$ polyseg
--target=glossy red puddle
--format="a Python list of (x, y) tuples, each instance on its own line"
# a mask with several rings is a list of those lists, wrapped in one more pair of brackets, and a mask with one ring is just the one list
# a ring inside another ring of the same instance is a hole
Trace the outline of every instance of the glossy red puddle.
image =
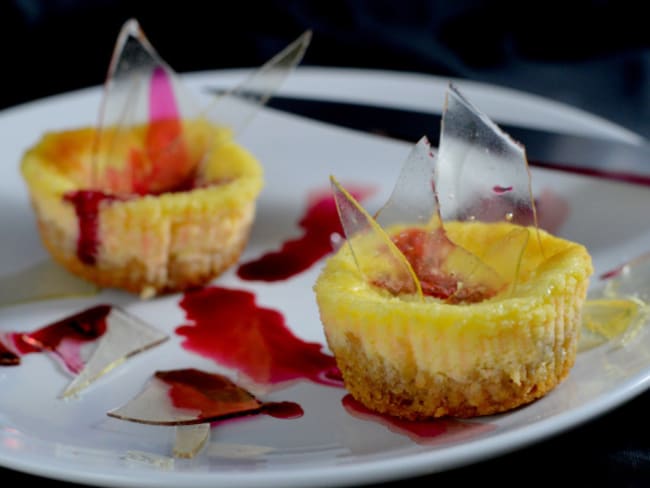
[(17, 365), (20, 361), (20, 357), (26, 354), (40, 352), (51, 352), (71, 372), (76, 374), (80, 372), (83, 366), (81, 351), (82, 347), (102, 336), (106, 330), (106, 319), (112, 307), (108, 305), (99, 305), (27, 333), (12, 332), (4, 335), (5, 344), (0, 344), (0, 355), (4, 359), (0, 361), (0, 365)]
[(323, 353), (321, 344), (306, 342), (297, 337), (289, 330), (281, 313), (272, 309), (261, 307), (255, 303), (255, 295), (247, 291), (215, 287), (207, 287), (186, 293), (180, 303), (185, 313), (188, 323), (178, 327), (176, 333), (186, 338), (181, 345), (187, 350), (212, 360), (226, 367), (235, 369), (257, 384), (269, 386), (296, 380), (308, 380), (322, 385), (342, 387), (342, 382), (333, 356)]
[(0, 339), (0, 366), (14, 366), (20, 364), (20, 357), (3, 344)]
[(304, 411), (300, 405), (294, 402), (286, 401), (281, 402), (266, 402), (262, 403), (259, 410), (250, 412), (245, 412), (242, 414), (229, 417), (220, 418), (210, 422), (212, 427), (216, 427), (228, 424), (228, 425), (248, 420), (263, 415), (279, 419), (286, 420), (298, 419), (304, 415)]
[(281, 419), (292, 419), (301, 417), (304, 413), (300, 405), (293, 402), (262, 402), (249, 392), (232, 381), (226, 376), (214, 373), (210, 373), (195, 369), (181, 369), (168, 371), (157, 371), (154, 376), (170, 386), (168, 393), (170, 401), (175, 408), (182, 410), (192, 410), (197, 411), (197, 419), (211, 419), (220, 423), (229, 418), (262, 414)]
[[(336, 234), (344, 235), (333, 196), (329, 190), (313, 192), (309, 197), (306, 211), (298, 223), (303, 232), (301, 237), (284, 242), (279, 250), (266, 253), (258, 259), (240, 265), (236, 274), (242, 279), (264, 281), (270, 282), (284, 280), (303, 272), (333, 250), (332, 236)], [(370, 196), (376, 189), (358, 186), (347, 190), (360, 202)]]
[(465, 440), (494, 430), (496, 426), (486, 423), (471, 422), (444, 418), (432, 420), (410, 421), (374, 412), (356, 400), (348, 393), (341, 400), (343, 406), (349, 414), (359, 419), (377, 422), (387, 427), (390, 431), (407, 436), (416, 443), (427, 445)]

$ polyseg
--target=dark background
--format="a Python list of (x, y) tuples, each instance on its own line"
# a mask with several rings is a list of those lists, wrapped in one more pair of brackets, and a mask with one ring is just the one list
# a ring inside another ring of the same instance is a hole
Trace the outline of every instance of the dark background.
[[(103, 83), (116, 36), (125, 20), (135, 16), (158, 52), (178, 72), (260, 65), (304, 31), (312, 28), (314, 37), (302, 64), (404, 70), (482, 81), (531, 92), (573, 105), (607, 118), (641, 134), (650, 136), (650, 20), (643, 11), (644, 2), (613, 1), (535, 2), (484, 2), (473, 0), (428, 1), (346, 0), (312, 1), (181, 1), (172, 3), (117, 0), (0, 0), (0, 109), (30, 100)], [(465, 482), (498, 480), (502, 486), (517, 486), (574, 479), (590, 486), (650, 487), (650, 393), (645, 393), (603, 417), (555, 438), (491, 461), (421, 479), (431, 486), (450, 486)], [(11, 481), (7, 486), (38, 479), (0, 469), (0, 479)]]
[(36, 98), (103, 83), (115, 39), (124, 20), (135, 16), (162, 57), (178, 72), (225, 68), (259, 66), (309, 27), (315, 36), (302, 64), (326, 66), (346, 66), (406, 70), (483, 81), (528, 91), (574, 105), (607, 118), (644, 135), (650, 134), (650, 31), (642, 2), (593, 0), (554, 2), (450, 0), (349, 0), (293, 1), (289, 0), (145, 2), (141, 0), (0, 0), (0, 46), (2, 57), (0, 108)]

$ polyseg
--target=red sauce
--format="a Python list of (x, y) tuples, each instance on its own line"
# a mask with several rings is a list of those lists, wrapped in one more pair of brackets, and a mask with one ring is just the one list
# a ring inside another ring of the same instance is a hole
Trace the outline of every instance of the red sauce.
[(202, 419), (214, 419), (227, 416), (239, 415), (260, 410), (261, 404), (252, 394), (237, 385), (223, 375), (208, 373), (195, 369), (182, 369), (178, 370), (156, 372), (155, 377), (163, 381), (170, 386), (169, 395), (173, 405), (177, 408), (195, 410), (200, 412), (197, 416)]
[[(329, 191), (320, 191), (311, 195), (306, 212), (297, 224), (304, 231), (301, 237), (284, 242), (279, 250), (266, 253), (258, 259), (240, 265), (236, 274), (242, 279), (264, 281), (270, 282), (284, 280), (296, 275), (310, 267), (333, 250), (332, 236), (337, 234), (344, 235), (334, 198)], [(374, 190), (370, 188), (357, 187), (349, 191), (359, 202), (368, 197)]]
[(276, 418), (287, 419), (299, 418), (304, 414), (303, 410), (298, 404), (291, 402), (261, 402), (250, 393), (233, 382), (225, 376), (215, 373), (210, 373), (191, 368), (156, 372), (155, 377), (163, 381), (170, 386), (169, 395), (175, 408), (199, 411), (197, 418), (207, 420), (223, 420), (244, 415), (263, 414)]
[(12, 351), (7, 347), (0, 341), (0, 366), (14, 366), (20, 364), (20, 358), (17, 354)]
[(109, 195), (100, 191), (90, 190), (81, 190), (68, 193), (63, 198), (74, 206), (78, 222), (77, 256), (82, 263), (91, 266), (96, 263), (97, 253), (100, 244), (99, 229), (99, 216), (100, 206), (102, 202), (115, 200), (115, 196)]
[(421, 283), (423, 294), (443, 299), (447, 299), (455, 293), (458, 287), (458, 280), (439, 271), (442, 262), (446, 256), (445, 245), (450, 245), (444, 236), (444, 232), (440, 231), (434, 233), (415, 228), (406, 230), (391, 238), (395, 244), (412, 266)]
[(286, 419), (293, 419), (302, 417), (304, 412), (301, 406), (293, 402), (284, 401), (282, 402), (267, 402), (263, 404), (261, 413), (275, 418)]
[[(95, 265), (101, 240), (99, 233), (99, 223), (100, 207), (103, 202), (124, 201), (134, 196), (115, 195), (96, 190), (78, 190), (64, 195), (64, 199), (73, 205), (78, 222), (77, 256), (81, 262), (89, 266)], [(190, 191), (197, 187), (195, 183), (194, 174), (190, 174), (176, 180), (176, 186), (168, 188), (165, 192), (170, 193)], [(214, 185), (228, 183), (225, 180), (202, 185), (203, 188)], [(159, 193), (151, 191), (149, 195), (158, 195)]]
[(210, 422), (212, 427), (241, 422), (260, 415), (265, 415), (274, 418), (285, 420), (289, 420), (299, 418), (304, 415), (304, 411), (300, 405), (296, 403), (287, 401), (281, 402), (263, 402), (259, 410), (231, 416), (218, 418)]
[(496, 184), (493, 188), (493, 192), (497, 194), (503, 194), (509, 192), (513, 190), (513, 187), (511, 186), (505, 187), (497, 185)]
[(188, 323), (177, 328), (176, 333), (185, 337), (182, 347), (227, 367), (236, 369), (256, 383), (263, 385), (276, 385), (295, 380), (306, 380), (329, 386), (343, 386), (333, 356), (323, 353), (321, 344), (302, 341), (289, 330), (281, 313), (272, 309), (261, 307), (255, 303), (255, 294), (241, 290), (233, 290), (220, 287), (208, 287), (186, 292), (179, 305), (185, 310)]
[[(106, 318), (112, 307), (108, 305), (98, 305), (28, 333), (13, 333), (9, 334), (15, 350), (15, 355), (19, 357), (26, 354), (40, 352), (50, 352), (60, 359), (68, 370), (73, 373), (79, 373), (83, 366), (81, 355), (81, 349), (84, 345), (93, 341), (102, 336), (106, 330)], [(0, 365), (6, 365), (3, 361)]]
[(401, 419), (372, 411), (356, 400), (348, 393), (342, 399), (342, 404), (348, 413), (360, 419), (374, 421), (386, 426), (391, 431), (408, 436), (412, 440), (420, 444), (432, 444), (441, 441), (449, 442), (472, 437), (493, 430), (494, 426), (489, 424), (465, 422), (447, 418), (414, 421)]
[(442, 230), (431, 232), (420, 229), (408, 229), (393, 237), (393, 241), (411, 265), (420, 282), (423, 294), (456, 303), (472, 303), (479, 302), (495, 294), (499, 290), (490, 290), (484, 287), (480, 288), (476, 287), (466, 286), (459, 288), (459, 278), (443, 271), (443, 265), (448, 256), (453, 250), (454, 245), (446, 236)]

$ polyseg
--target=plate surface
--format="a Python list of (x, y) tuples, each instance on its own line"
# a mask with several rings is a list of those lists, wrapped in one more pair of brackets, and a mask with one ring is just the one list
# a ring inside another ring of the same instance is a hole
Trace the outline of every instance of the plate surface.
[[(0, 369), (0, 465), (46, 477), (99, 486), (160, 487), (241, 487), (342, 486), (390, 480), (451, 469), (520, 448), (577, 425), (611, 409), (647, 389), (650, 379), (649, 338), (645, 332), (623, 349), (608, 344), (580, 354), (568, 379), (543, 399), (516, 411), (473, 421), (461, 436), (453, 429), (422, 442), (376, 420), (354, 416), (342, 404), (345, 390), (302, 381), (271, 394), (272, 399), (295, 401), (303, 407), (304, 416), (291, 420), (261, 417), (214, 427), (209, 447), (195, 459), (170, 461), (173, 430), (124, 422), (108, 417), (105, 412), (129, 400), (155, 370), (193, 367), (230, 373), (215, 363), (186, 351), (174, 330), (185, 322), (179, 294), (143, 301), (127, 294), (108, 290), (87, 298), (60, 299), (0, 308), (0, 331), (31, 330), (99, 303), (113, 303), (170, 334), (171, 340), (130, 360), (101, 379), (79, 398), (65, 402), (56, 398), (70, 379), (43, 355), (27, 355), (19, 367)], [(315, 192), (328, 189), (331, 174), (344, 184), (370, 185), (378, 190), (364, 205), (376, 210), (388, 196), (411, 145), (375, 136), (361, 134), (263, 109), (239, 138), (264, 165), (266, 184), (259, 201), (256, 223), (242, 261), (248, 262), (302, 235), (298, 224)], [(47, 130), (94, 124), (101, 90), (94, 88), (18, 106), (0, 113), (0, 134), (4, 134), (0, 172), (0, 223), (4, 229), (0, 251), (0, 276), (16, 273), (48, 258), (38, 237), (27, 195), (18, 170), (21, 153)], [(567, 200), (570, 211), (558, 234), (586, 244), (592, 254), (597, 275), (650, 250), (650, 230), (646, 224), (650, 194), (647, 188), (536, 169), (532, 170), (534, 193), (550, 188)], [(348, 97), (419, 107), (426, 100), (434, 111), (442, 106), (447, 80), (426, 76), (342, 70), (299, 69), (282, 90), (286, 93)], [(457, 81), (460, 90), (495, 119), (633, 141), (637, 136), (588, 114), (518, 92)], [(235, 267), (214, 282), (217, 286), (253, 292), (259, 306), (279, 311), (292, 332), (301, 339), (325, 345), (312, 288), (320, 267), (320, 262), (300, 274), (279, 282), (246, 281), (237, 277)], [(187, 83), (196, 89), (233, 83), (240, 78), (240, 71), (187, 74)], [(243, 450), (232, 446), (255, 446)]]

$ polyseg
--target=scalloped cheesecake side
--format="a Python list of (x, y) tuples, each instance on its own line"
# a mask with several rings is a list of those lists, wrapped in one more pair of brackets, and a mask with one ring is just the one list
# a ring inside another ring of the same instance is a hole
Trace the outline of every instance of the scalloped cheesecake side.
[[(581, 326), (581, 312), (593, 268), (590, 256), (585, 247), (541, 231), (539, 242), (531, 226), (529, 240), (522, 259), (518, 285), (511, 296), (499, 295), (477, 303), (449, 304), (428, 296), (422, 301), (391, 295), (385, 290), (365, 282), (360, 275), (348, 246), (344, 246), (328, 259), (314, 286), (320, 316), (329, 347), (334, 354), (348, 391), (365, 406), (378, 412), (412, 420), (446, 416), (465, 418), (504, 412), (529, 403), (547, 394), (567, 377), (575, 361)], [(477, 254), (513, 229), (513, 225), (506, 223), (470, 223), (450, 222), (446, 227), (451, 240)]]

